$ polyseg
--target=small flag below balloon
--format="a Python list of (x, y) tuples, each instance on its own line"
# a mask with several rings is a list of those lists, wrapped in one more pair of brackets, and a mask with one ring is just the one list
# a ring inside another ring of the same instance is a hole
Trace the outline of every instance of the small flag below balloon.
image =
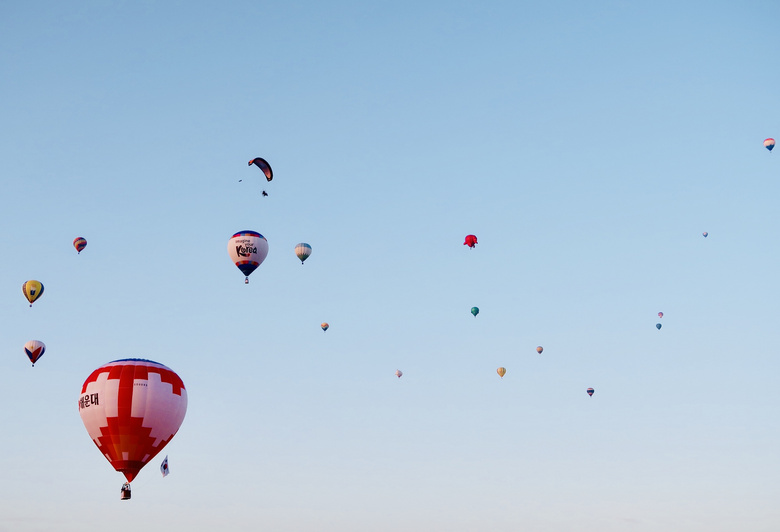
[(162, 474), (163, 478), (169, 474), (168, 460), (168, 456), (166, 454), (166, 456), (162, 463), (161, 462), (160, 470)]

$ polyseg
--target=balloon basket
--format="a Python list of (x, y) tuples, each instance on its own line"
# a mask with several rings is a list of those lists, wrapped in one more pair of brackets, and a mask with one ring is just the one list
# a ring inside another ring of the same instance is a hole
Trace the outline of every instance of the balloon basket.
[(129, 483), (124, 483), (121, 489), (120, 501), (121, 500), (130, 500), (131, 498), (131, 491)]

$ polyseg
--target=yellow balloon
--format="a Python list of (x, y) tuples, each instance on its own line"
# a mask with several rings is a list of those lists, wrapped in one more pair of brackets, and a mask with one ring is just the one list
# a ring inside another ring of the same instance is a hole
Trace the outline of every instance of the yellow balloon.
[(43, 294), (44, 290), (44, 286), (39, 281), (33, 280), (29, 280), (23, 284), (22, 289), (24, 294), (26, 298), (29, 302), (30, 306)]
[(497, 370), (498, 375), (502, 378), (506, 373), (506, 369), (503, 367), (499, 367)]

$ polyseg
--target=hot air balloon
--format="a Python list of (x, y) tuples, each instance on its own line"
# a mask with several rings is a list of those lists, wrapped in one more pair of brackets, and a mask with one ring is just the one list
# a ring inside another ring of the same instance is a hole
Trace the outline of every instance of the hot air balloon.
[(42, 342), (37, 340), (27, 341), (24, 346), (24, 350), (31, 362), (33, 367), (36, 362), (42, 357), (45, 351), (45, 344)]
[(594, 393), (594, 389), (592, 388), (588, 388), (587, 390), (587, 394), (592, 397), (592, 396)]
[(173, 370), (159, 363), (142, 359), (122, 359), (105, 364), (91, 373), (82, 386), (78, 404), (79, 412), (86, 429), (95, 444), (116, 471), (123, 473), (127, 481), (122, 488), (122, 499), (130, 499), (130, 484), (142, 468), (166, 446), (177, 432), (185, 416), (187, 405), (187, 392), (181, 379)]
[(306, 259), (311, 255), (312, 249), (310, 245), (306, 243), (298, 243), (295, 248), (295, 254), (301, 261), (302, 265)]
[(396, 370), (395, 373), (396, 376), (400, 379), (403, 374), (404, 373), (400, 370)]
[(771, 152), (775, 145), (775, 140), (772, 138), (769, 138), (765, 139), (763, 144), (765, 148)]
[(228, 245), (228, 252), (231, 259), (246, 277), (245, 284), (249, 283), (248, 277), (265, 259), (268, 253), (268, 243), (266, 238), (262, 235), (254, 231), (247, 231), (236, 232), (229, 240)]
[(467, 235), (465, 238), (464, 245), (466, 245), (470, 248), (473, 249), (478, 242), (477, 241), (477, 237), (474, 235)]
[(329, 324), (327, 322), (323, 322), (321, 325), (321, 327), (323, 331), (327, 331), (329, 327)]
[(43, 294), (44, 290), (44, 286), (39, 281), (33, 280), (29, 280), (23, 284), (22, 290), (31, 307), (34, 302)]
[(536, 350), (538, 354), (542, 354), (543, 350), (543, 348), (542, 346), (538, 346), (536, 349)]
[(248, 166), (256, 165), (262, 171), (266, 178), (270, 182), (273, 178), (273, 172), (269, 163), (263, 158), (258, 157), (249, 161)]
[(479, 308), (477, 307), (472, 307), (471, 310), (472, 315), (475, 317), (479, 314)]
[(661, 323), (657, 323), (656, 326), (656, 327), (659, 331), (662, 327)]
[(76, 237), (78, 238), (74, 239), (73, 244), (79, 255), (81, 251), (86, 247), (87, 243), (86, 239), (82, 237)]
[(497, 372), (500, 377), (503, 378), (503, 377), (506, 373), (506, 369), (503, 367), (499, 367), (498, 369), (497, 367)]
[(708, 231), (707, 233), (706, 231), (702, 233), (703, 237), (705, 237), (705, 239), (708, 235)]
[(663, 312), (658, 312), (658, 316), (659, 318), (663, 318), (663, 314), (664, 316)]

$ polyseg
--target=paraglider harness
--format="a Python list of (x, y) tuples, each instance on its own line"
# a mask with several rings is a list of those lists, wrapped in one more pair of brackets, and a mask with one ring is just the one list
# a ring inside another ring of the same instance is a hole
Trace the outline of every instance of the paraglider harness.
[(130, 500), (131, 498), (131, 488), (130, 483), (125, 482), (127, 483), (122, 484), (120, 500)]

